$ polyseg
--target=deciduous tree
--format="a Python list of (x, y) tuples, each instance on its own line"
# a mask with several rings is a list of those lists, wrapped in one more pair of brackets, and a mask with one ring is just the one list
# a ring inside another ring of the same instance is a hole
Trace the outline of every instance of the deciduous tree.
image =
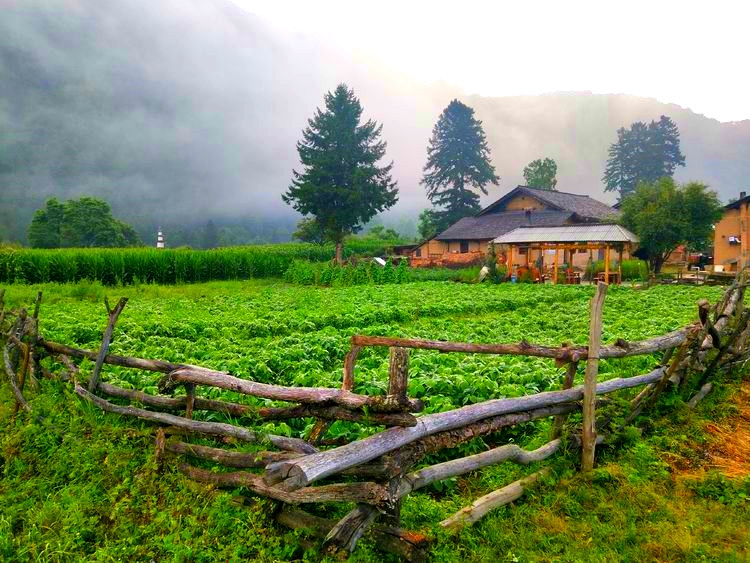
[(474, 190), (487, 194), (486, 185), (490, 183), (497, 185), (499, 179), (490, 160), (490, 152), (482, 126), (482, 122), (475, 118), (473, 109), (454, 98), (442, 113), (433, 129), (427, 150), (428, 157), (421, 183), (425, 186), (428, 198), (439, 209), (434, 210), (434, 218), (438, 232), (463, 217), (477, 213), (480, 209), (479, 196)]
[(523, 174), (526, 185), (530, 187), (548, 190), (555, 190), (557, 183), (556, 175), (557, 173), (557, 164), (553, 159), (547, 158), (542, 159), (537, 159), (528, 164), (524, 169)]
[(653, 183), (641, 183), (633, 193), (623, 201), (621, 221), (623, 225), (637, 234), (640, 240), (639, 247), (641, 252), (648, 261), (651, 271), (659, 273), (665, 260), (678, 246), (685, 245), (692, 250), (700, 250), (711, 244), (714, 224), (721, 217), (722, 209), (717, 194), (702, 183), (694, 182), (683, 185), (676, 184), (672, 178), (664, 177)]
[(392, 163), (385, 165), (378, 164), (385, 154), (386, 142), (380, 139), (382, 127), (372, 120), (361, 123), (362, 107), (352, 90), (343, 84), (324, 96), (325, 110), (318, 109), (304, 131), (302, 140), (296, 144), (303, 168), (302, 172), (293, 171), (292, 183), (282, 199), (304, 215), (314, 217), (326, 240), (336, 243), (336, 259), (340, 263), (342, 259), (342, 245), (345, 236), (360, 231), (363, 225), (378, 213), (393, 206), (397, 200), (397, 183), (391, 180)]

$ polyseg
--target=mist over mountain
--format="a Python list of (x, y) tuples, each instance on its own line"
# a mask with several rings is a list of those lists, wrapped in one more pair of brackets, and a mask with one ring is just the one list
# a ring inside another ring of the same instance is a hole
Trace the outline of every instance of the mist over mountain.
[(614, 194), (604, 194), (601, 180), (609, 144), (615, 141), (617, 128), (668, 114), (679, 128), (688, 166), (677, 171), (677, 180), (702, 180), (727, 200), (750, 186), (750, 121), (722, 123), (671, 104), (631, 96), (566, 93), (497, 98), (464, 95), (460, 89), (446, 84), (424, 85), (363, 57), (300, 35), (280, 31), (224, 0), (0, 0), (0, 239), (23, 240), (33, 211), (52, 195), (62, 199), (86, 194), (103, 197), (112, 204), (114, 215), (133, 223), (149, 241), (158, 224), (166, 229), (192, 231), (211, 219), (234, 229), (239, 240), (249, 234), (259, 240), (285, 240), (299, 218), (279, 197), (288, 188), (292, 169), (299, 166), (295, 144), (325, 93), (342, 81), (353, 87), (369, 117), (381, 123), (400, 190), (399, 203), (380, 220), (406, 228), (428, 204), (419, 182), (431, 129), (442, 110), (455, 96), (474, 108), (484, 124), (500, 183), (483, 202), (493, 200), (522, 182), (522, 168), (534, 158), (551, 157), (558, 162), (558, 188), (613, 202)]

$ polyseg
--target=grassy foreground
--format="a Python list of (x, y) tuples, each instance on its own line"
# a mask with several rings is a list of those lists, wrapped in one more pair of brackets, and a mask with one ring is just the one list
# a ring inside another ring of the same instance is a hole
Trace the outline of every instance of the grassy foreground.
[[(588, 480), (573, 472), (576, 456), (569, 453), (554, 459), (555, 474), (514, 506), (503, 508), (455, 537), (440, 532), (435, 524), (477, 497), (536, 469), (506, 465), (486, 470), (409, 497), (403, 508), (404, 526), (435, 534), (433, 561), (745, 561), (750, 559), (750, 482), (740, 447), (748, 435), (746, 407), (750, 390), (742, 388), (740, 374), (728, 374), (724, 385), (691, 413), (674, 397), (664, 397), (663, 413), (642, 421), (643, 435), (630, 431), (618, 447), (600, 449), (596, 472)], [(28, 395), (36, 412), (45, 420), (12, 414), (8, 385), (0, 385), (0, 558), (9, 561), (264, 561), (321, 560), (317, 541), (305, 551), (302, 535), (274, 525), (270, 501), (254, 500), (246, 507), (234, 501), (241, 491), (215, 491), (193, 483), (169, 468), (159, 475), (153, 461), (153, 426), (105, 414), (82, 402), (59, 382), (43, 381), (41, 392)], [(293, 383), (314, 378), (327, 385), (337, 385), (348, 336), (355, 332), (510, 342), (521, 336), (539, 342), (585, 341), (585, 313), (590, 288), (490, 287), (427, 283), (393, 288), (317, 289), (256, 282), (249, 284), (210, 284), (168, 288), (149, 286), (106, 292), (112, 297), (123, 293), (132, 297), (115, 337), (117, 351), (202, 364), (267, 379)], [(431, 411), (491, 397), (542, 390), (558, 384), (560, 371), (540, 362), (521, 363), (468, 356), (423, 353), (415, 356), (412, 394), (430, 396)], [(655, 288), (646, 293), (614, 288), (605, 306), (605, 342), (619, 336), (640, 338), (670, 330), (692, 320), (695, 300), (704, 295), (715, 301), (716, 288)], [(102, 287), (90, 284), (44, 287), (43, 334), (66, 342), (95, 347), (103, 326)], [(378, 389), (384, 380), (384, 354), (365, 355), (358, 376), (364, 389)], [(503, 437), (530, 447), (546, 441), (546, 421)], [(385, 558), (364, 540), (351, 560), (380, 562)], [(30, 302), (37, 287), (14, 286), (7, 297), (15, 304)], [(113, 370), (106, 377), (142, 386), (150, 381)], [(640, 370), (643, 365), (605, 366), (605, 376)], [(470, 446), (481, 450), (487, 445), (476, 441)], [(302, 432), (304, 428), (290, 427), (288, 433)]]

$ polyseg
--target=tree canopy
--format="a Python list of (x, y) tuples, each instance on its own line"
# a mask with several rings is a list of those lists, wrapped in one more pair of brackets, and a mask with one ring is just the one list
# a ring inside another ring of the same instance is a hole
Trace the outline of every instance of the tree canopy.
[(448, 226), (463, 217), (477, 213), (480, 209), (479, 195), (471, 190), (478, 190), (487, 195), (486, 185), (490, 183), (497, 185), (499, 179), (490, 160), (490, 152), (482, 126), (482, 122), (476, 119), (472, 108), (454, 99), (441, 114), (433, 129), (427, 150), (428, 157), (421, 183), (425, 186), (428, 198), (434, 206), (438, 206), (433, 215), (437, 232), (443, 230)]
[(523, 173), (526, 185), (530, 187), (548, 190), (555, 190), (557, 183), (556, 175), (557, 173), (557, 164), (553, 159), (547, 158), (534, 160), (524, 168)]
[(137, 246), (142, 244), (137, 232), (130, 225), (113, 217), (108, 203), (98, 198), (86, 196), (61, 203), (55, 198), (50, 198), (43, 207), (36, 211), (28, 231), (29, 245), (36, 248), (85, 247), (114, 247)]
[(651, 121), (648, 125), (643, 122), (634, 122), (630, 129), (620, 128), (617, 132), (617, 142), (611, 145), (608, 152), (608, 158), (603, 179), (606, 191), (619, 191), (621, 201), (634, 191), (639, 182), (652, 183), (663, 177), (672, 177), (676, 167), (685, 165), (685, 157), (680, 151), (679, 130), (669, 117), (662, 115), (659, 121)]
[(676, 184), (672, 178), (663, 177), (656, 182), (639, 184), (635, 191), (623, 201), (621, 221), (623, 225), (635, 233), (640, 239), (639, 249), (647, 260), (652, 271), (658, 273), (667, 257), (681, 244), (692, 250), (700, 250), (712, 244), (713, 234), (713, 226), (722, 216), (722, 207), (717, 194), (702, 183), (693, 182), (682, 185)]
[(283, 201), (305, 216), (311, 216), (316, 220), (324, 239), (336, 243), (336, 259), (341, 262), (341, 247), (345, 236), (360, 231), (365, 223), (378, 213), (393, 206), (398, 198), (397, 183), (391, 180), (392, 163), (382, 166), (377, 163), (385, 155), (386, 142), (379, 139), (383, 128), (372, 119), (360, 124), (363, 108), (353, 92), (344, 84), (340, 84), (333, 93), (329, 92), (324, 96), (325, 110), (318, 108), (304, 131), (302, 140), (297, 143), (297, 150), (304, 168), (302, 172), (293, 171), (293, 180), (287, 192), (282, 195)]

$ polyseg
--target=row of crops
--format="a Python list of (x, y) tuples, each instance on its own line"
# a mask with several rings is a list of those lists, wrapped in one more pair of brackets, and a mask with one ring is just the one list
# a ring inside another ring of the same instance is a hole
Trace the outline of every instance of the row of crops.
[[(296, 259), (317, 262), (330, 261), (334, 255), (334, 246), (328, 245), (300, 244), (281, 244), (223, 248), (211, 250), (137, 248), (127, 249), (24, 249), (8, 248), (0, 249), (0, 283), (20, 283), (75, 282), (86, 279), (100, 282), (105, 285), (129, 285), (136, 282), (166, 284), (192, 283), (213, 280), (239, 280), (257, 278), (281, 277)], [(351, 242), (345, 246), (345, 254), (371, 255), (385, 252), (384, 241), (360, 241)]]
[[(143, 286), (109, 292), (111, 299), (122, 294), (131, 298), (119, 322), (112, 352), (206, 366), (272, 384), (339, 387), (343, 362), (353, 333), (479, 342), (517, 342), (524, 339), (554, 346), (564, 341), (579, 344), (586, 343), (589, 301), (594, 289), (588, 286), (464, 285), (422, 282), (393, 286), (364, 286), (323, 290), (313, 287), (227, 282), (171, 287)], [(411, 357), (409, 393), (425, 402), (429, 413), (493, 398), (521, 395), (558, 388), (563, 371), (545, 359), (415, 351)], [(605, 307), (603, 341), (611, 342), (620, 337), (635, 341), (665, 333), (695, 320), (695, 301), (702, 296), (714, 301), (721, 291), (718, 287), (657, 287), (644, 291), (612, 287)], [(44, 286), (45, 295), (42, 331), (44, 338), (97, 349), (105, 322), (100, 293), (84, 300), (65, 286)], [(355, 379), (356, 392), (382, 395), (388, 382), (387, 349), (367, 348), (360, 354)], [(602, 377), (634, 375), (650, 370), (654, 358), (641, 357), (601, 363)], [(156, 392), (157, 377), (147, 373), (108, 367), (108, 378), (125, 386)], [(16, 285), (6, 295), (19, 305), (33, 302), (35, 289)], [(303, 422), (271, 424), (263, 430), (298, 435), (304, 431)], [(344, 425), (332, 434), (368, 431)]]

